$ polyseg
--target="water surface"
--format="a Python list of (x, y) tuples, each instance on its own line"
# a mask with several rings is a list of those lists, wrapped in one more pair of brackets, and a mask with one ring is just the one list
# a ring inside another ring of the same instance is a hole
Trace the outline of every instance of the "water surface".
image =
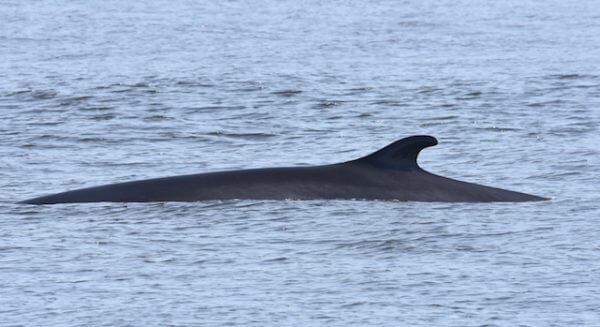
[[(128, 4), (117, 1), (31, 2), (4, 1), (0, 6), (0, 235), (0, 317), (4, 324), (52, 326), (71, 325), (281, 325), (539, 326), (598, 325), (600, 252), (599, 201), (600, 9), (596, 2), (518, 1), (484, 4), (467, 1), (345, 1), (173, 2), (154, 0)], [(435, 135), (441, 143), (420, 154), (421, 167), (444, 176), (551, 197), (550, 202), (517, 204), (460, 204), (359, 201), (234, 201), (195, 203), (16, 205), (14, 201), (69, 189), (137, 179), (229, 169), (334, 163), (359, 157), (413, 133)]]

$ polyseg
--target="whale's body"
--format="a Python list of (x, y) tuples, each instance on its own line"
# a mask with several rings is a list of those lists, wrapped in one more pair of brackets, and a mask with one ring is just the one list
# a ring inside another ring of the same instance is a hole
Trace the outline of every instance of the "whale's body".
[(538, 196), (460, 181), (432, 174), (420, 168), (416, 161), (418, 154), (423, 148), (437, 144), (437, 140), (430, 136), (413, 136), (395, 142), (372, 154), (362, 158), (342, 163), (318, 166), (254, 169), (208, 173), (151, 179), (114, 184), (81, 189), (30, 199), (22, 202), (30, 204), (46, 204), (88, 202), (125, 202), (192, 201), (236, 199), (296, 199), (300, 200), (321, 199), (355, 199), (378, 200), (458, 202), (505, 202), (538, 201), (547, 199)]

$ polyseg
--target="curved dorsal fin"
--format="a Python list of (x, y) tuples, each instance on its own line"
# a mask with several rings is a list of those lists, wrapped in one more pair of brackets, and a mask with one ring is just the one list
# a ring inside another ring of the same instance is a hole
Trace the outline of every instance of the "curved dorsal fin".
[(382, 169), (411, 170), (420, 169), (417, 163), (417, 157), (420, 151), (427, 147), (437, 145), (437, 139), (431, 136), (423, 135), (415, 135), (397, 141), (367, 156), (354, 160), (357, 162), (367, 163)]

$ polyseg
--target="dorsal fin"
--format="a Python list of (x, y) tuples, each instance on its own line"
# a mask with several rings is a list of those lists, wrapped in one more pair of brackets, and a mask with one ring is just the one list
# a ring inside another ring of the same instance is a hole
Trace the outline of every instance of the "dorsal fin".
[(431, 136), (423, 135), (415, 135), (397, 141), (367, 156), (355, 160), (355, 162), (367, 163), (382, 169), (407, 170), (411, 170), (420, 169), (417, 163), (417, 157), (420, 151), (427, 147), (437, 145), (437, 139)]

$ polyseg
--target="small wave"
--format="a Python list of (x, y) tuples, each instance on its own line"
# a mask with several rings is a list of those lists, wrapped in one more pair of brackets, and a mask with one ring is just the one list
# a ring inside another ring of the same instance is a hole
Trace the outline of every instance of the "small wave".
[(343, 104), (346, 101), (336, 100), (319, 100), (319, 102), (313, 107), (318, 108), (326, 108), (338, 106)]
[(286, 257), (279, 257), (275, 258), (263, 260), (263, 262), (283, 262), (288, 260), (288, 258)]
[(58, 94), (58, 92), (52, 89), (43, 90), (29, 89), (24, 89), (20, 90), (17, 90), (6, 95), (9, 96), (19, 96), (28, 95), (30, 98), (30, 100), (44, 100), (51, 99), (55, 98)]
[(62, 99), (60, 103), (61, 106), (69, 106), (83, 102), (84, 102), (93, 98), (93, 96), (87, 95), (82, 95), (80, 96), (75, 96)]
[(550, 105), (556, 105), (566, 103), (564, 102), (566, 101), (557, 99), (557, 100), (544, 101), (540, 102), (536, 102), (528, 103), (527, 106), (532, 107), (542, 107)]
[(543, 174), (537, 175), (547, 180), (553, 181), (557, 181), (562, 180), (566, 178), (571, 178), (577, 176), (581, 176), (582, 174), (581, 172), (577, 171), (560, 171), (562, 172), (554, 173)]
[(122, 93), (131, 92), (139, 90), (143, 90), (143, 92), (150, 93), (158, 93), (159, 91), (156, 86), (146, 82), (139, 82), (135, 83), (114, 83), (109, 85), (103, 86), (98, 86), (94, 89), (100, 90), (109, 89), (111, 93)]
[(428, 27), (433, 27), (437, 26), (437, 25), (429, 21), (415, 20), (405, 20), (397, 23), (398, 26), (408, 28), (412, 28), (421, 27), (419, 28)]
[(584, 75), (583, 75), (575, 73), (564, 73), (562, 74), (554, 74), (549, 76), (550, 78), (557, 79), (576, 79), (581, 78), (586, 76)]
[(34, 90), (30, 89), (21, 89), (23, 90), (18, 90), (11, 92), (7, 93), (6, 96), (11, 97), (9, 96), (14, 96), (27, 93), (30, 93)]
[(406, 241), (402, 240), (394, 239), (389, 239), (387, 240), (365, 240), (357, 242), (341, 243), (337, 244), (335, 248), (341, 249), (345, 248), (358, 249), (363, 249), (377, 251), (381, 251), (385, 252), (398, 249), (403, 250), (410, 250), (413, 246), (408, 245)]
[(207, 88), (215, 87), (215, 85), (214, 84), (204, 83), (193, 81), (185, 80), (182, 80), (175, 82), (175, 85), (182, 86), (196, 87)]
[(423, 87), (419, 89), (418, 89), (417, 93), (422, 94), (430, 94), (442, 91), (444, 90), (442, 88), (428, 87)]
[(65, 145), (71, 143), (87, 143), (110, 144), (118, 144), (123, 142), (123, 139), (119, 138), (107, 137), (100, 135), (91, 135), (69, 136), (59, 135), (44, 134), (31, 138), (33, 139), (22, 147), (33, 147), (38, 146), (37, 142), (43, 142), (44, 146), (48, 146), (50, 142), (52, 144), (57, 143), (61, 145)]
[(264, 90), (264, 86), (260, 84), (256, 85), (255, 86), (252, 82), (250, 85), (238, 88), (232, 89), (232, 91), (237, 92), (255, 92)]
[(440, 107), (445, 108), (450, 108), (458, 106), (456, 105), (458, 104), (446, 103), (445, 104), (441, 104)]
[(340, 307), (344, 309), (352, 308), (355, 307), (369, 304), (369, 302), (365, 301), (357, 301), (359, 302), (354, 302), (341, 305)]
[(36, 122), (32, 122), (28, 123), (28, 125), (33, 126), (55, 126), (65, 124), (65, 121), (34, 121)]
[(480, 91), (473, 91), (462, 95), (460, 95), (455, 98), (457, 100), (470, 100), (478, 98), (482, 95), (482, 92)]
[(212, 132), (206, 133), (206, 135), (213, 136), (231, 138), (237, 139), (254, 140), (260, 140), (269, 138), (277, 136), (276, 134), (266, 133), (230, 133), (218, 131), (214, 131), (216, 132)]
[(271, 94), (280, 96), (285, 97), (290, 97), (295, 96), (302, 93), (302, 91), (300, 90), (280, 90), (282, 91), (277, 91), (271, 92)]
[(112, 106), (101, 106), (93, 105), (91, 106), (86, 106), (80, 107), (77, 109), (84, 111), (100, 111), (113, 110), (116, 108)]
[(484, 131), (501, 132), (505, 132), (520, 131), (523, 129), (518, 128), (502, 127), (493, 126), (489, 127), (477, 128), (477, 130)]
[(241, 110), (246, 108), (245, 106), (239, 105), (237, 106), (211, 106), (193, 107), (189, 107), (185, 108), (186, 111), (193, 112), (213, 111), (228, 110)]
[(111, 120), (115, 118), (116, 118), (116, 116), (115, 114), (107, 113), (106, 114), (102, 114), (96, 115), (92, 117), (91, 116), (91, 120), (100, 121)]
[(406, 106), (406, 103), (401, 102), (396, 100), (389, 100), (385, 99), (383, 100), (379, 100), (369, 103), (372, 105), (395, 106), (394, 107), (402, 106)]
[(457, 119), (460, 117), (455, 115), (451, 115), (449, 116), (444, 116), (428, 118), (428, 120), (437, 121), (445, 121)]
[(348, 89), (348, 91), (353, 92), (359, 93), (362, 92), (370, 91), (374, 89), (373, 87), (355, 87), (357, 88), (352, 88)]
[(83, 95), (79, 96), (75, 96), (68, 99), (75, 101), (79, 101), (88, 100), (93, 98), (93, 96), (89, 95)]
[(159, 114), (155, 115), (149, 116), (143, 118), (144, 121), (162, 121), (171, 120), (175, 119), (173, 117)]

